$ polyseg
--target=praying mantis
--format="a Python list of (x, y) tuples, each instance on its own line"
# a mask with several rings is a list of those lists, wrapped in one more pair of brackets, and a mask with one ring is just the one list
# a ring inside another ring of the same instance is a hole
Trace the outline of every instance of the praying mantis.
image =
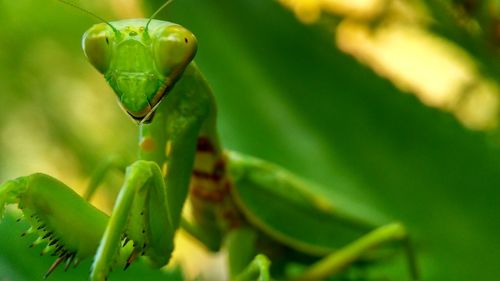
[[(174, 237), (178, 229), (182, 228), (213, 252), (227, 248), (230, 280), (321, 280), (344, 274), (347, 268), (359, 262), (377, 260), (380, 250), (391, 250), (392, 242), (399, 243), (407, 256), (410, 279), (416, 281), (418, 277), (415, 259), (405, 227), (397, 222), (384, 225), (376, 225), (350, 214), (348, 210), (340, 210), (310, 190), (310, 183), (271, 163), (249, 156), (223, 149), (217, 133), (215, 100), (210, 87), (193, 60), (197, 49), (196, 36), (178, 24), (153, 19), (161, 8), (148, 19), (133, 19), (99, 23), (90, 28), (83, 36), (84, 53), (92, 66), (102, 74), (115, 93), (120, 106), (139, 126), (138, 160), (127, 167), (123, 184), (110, 217), (88, 203), (97, 184), (83, 198), (55, 178), (44, 174), (35, 174), (8, 181), (0, 185), (0, 216), (6, 204), (17, 204), (32, 227), (26, 233), (40, 236), (34, 243), (47, 243), (44, 252), (55, 253), (58, 257), (48, 271), (46, 277), (63, 262), (68, 265), (79, 260), (93, 257), (90, 281), (106, 281), (113, 267), (121, 266), (127, 267), (141, 255), (154, 267), (161, 267), (169, 263), (174, 246)], [(192, 206), (193, 218), (189, 220), (182, 217), (183, 206), (188, 199)], [(112, 168), (112, 164), (105, 167), (103, 173)]]

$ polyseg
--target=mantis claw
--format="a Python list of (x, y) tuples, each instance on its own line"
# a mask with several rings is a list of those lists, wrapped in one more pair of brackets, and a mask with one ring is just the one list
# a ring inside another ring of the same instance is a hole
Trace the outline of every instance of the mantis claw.
[(23, 177), (8, 181), (0, 185), (0, 218), (4, 214), (6, 204), (17, 204), (24, 215), (16, 221), (25, 220), (32, 226), (26, 231), (21, 234), (21, 238), (33, 233), (38, 236), (35, 241), (30, 244), (30, 248), (43, 244), (46, 245), (40, 253), (41, 256), (50, 254), (58, 257), (45, 274), (44, 278), (48, 277), (62, 262), (66, 262), (65, 270), (73, 262), (77, 263), (79, 259), (93, 256), (96, 250), (108, 219), (106, 215), (88, 203), (66, 185), (49, 176), (42, 174), (34, 174), (29, 176)]
[(127, 261), (124, 267), (124, 271), (129, 267), (134, 260), (138, 257), (139, 251), (136, 249), (134, 249), (133, 252), (132, 252), (127, 260)]
[(75, 257), (75, 253), (71, 254), (66, 260), (66, 261), (64, 269), (65, 273), (68, 270), (72, 262)]
[(66, 257), (59, 257), (49, 268), (47, 272), (45, 273), (43, 277), (44, 279), (48, 278), (48, 277), (59, 265), (65, 258)]

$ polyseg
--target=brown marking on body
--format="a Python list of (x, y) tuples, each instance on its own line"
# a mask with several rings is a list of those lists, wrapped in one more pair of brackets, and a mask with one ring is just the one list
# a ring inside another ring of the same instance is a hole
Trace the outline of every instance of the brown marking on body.
[(220, 179), (224, 177), (226, 173), (226, 162), (225, 157), (221, 157), (216, 163), (214, 166), (212, 174), (214, 179)]
[(229, 194), (231, 191), (232, 186), (230, 182), (231, 181), (226, 181), (223, 185), (223, 187), (221, 191), (225, 193), (225, 194)]
[(191, 195), (195, 197), (199, 198), (202, 200), (216, 203), (218, 202), (222, 202), (226, 194), (221, 190), (216, 190), (208, 191), (206, 190), (202, 187), (197, 186), (193, 186), (191, 189)]
[(215, 152), (215, 148), (208, 138), (204, 137), (199, 137), (197, 140), (197, 151), (200, 152)]
[(241, 227), (244, 220), (241, 216), (230, 195), (232, 187), (232, 183), (227, 174), (227, 156), (217, 151), (207, 138), (199, 137), (197, 145), (197, 161), (200, 161), (192, 171), (192, 176), (190, 186), (190, 196), (193, 201), (193, 209), (195, 213), (208, 209), (216, 212), (217, 220), (222, 222), (225, 229), (233, 229)]
[(220, 178), (214, 179), (214, 175), (209, 173), (201, 172), (197, 171), (193, 171), (193, 178), (199, 178), (206, 179), (215, 181), (216, 186), (212, 185), (212, 188), (202, 184), (202, 182), (197, 182), (192, 185), (190, 189), (191, 195), (205, 201), (213, 202), (214, 203), (218, 203), (222, 202), (225, 198), (231, 191), (231, 184), (229, 180), (225, 180), (222, 182), (219, 181), (226, 178)]
[(212, 180), (210, 181), (218, 182), (222, 179), (223, 179), (226, 173), (226, 161), (224, 157), (221, 157), (214, 165), (211, 172), (202, 171), (202, 170), (193, 169), (192, 173), (193, 177), (201, 179)]
[(235, 212), (232, 210), (227, 210), (222, 213), (222, 217), (228, 222), (230, 230), (231, 229), (239, 228), (241, 225), (241, 220), (239, 214)]
[(220, 175), (212, 173), (196, 170), (193, 170), (192, 175), (196, 178), (210, 180), (216, 182), (220, 181), (222, 177), (222, 175)]
[(143, 138), (140, 144), (141, 151), (142, 150), (146, 152), (150, 152), (154, 151), (155, 147), (155, 145), (154, 140), (150, 137), (147, 137)]

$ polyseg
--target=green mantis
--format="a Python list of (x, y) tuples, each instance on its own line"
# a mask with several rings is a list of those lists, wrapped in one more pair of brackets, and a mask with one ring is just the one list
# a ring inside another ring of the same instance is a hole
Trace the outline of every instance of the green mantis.
[[(36, 243), (48, 242), (44, 252), (53, 252), (58, 256), (48, 275), (60, 264), (94, 257), (90, 280), (107, 280), (112, 268), (118, 266), (128, 266), (139, 256), (143, 256), (156, 268), (168, 263), (174, 248), (173, 238), (180, 226), (214, 252), (227, 247), (230, 276), (232, 280), (268, 280), (272, 278), (298, 280), (319, 280), (343, 274), (345, 269), (357, 262), (373, 258), (379, 249), (392, 242), (400, 242), (406, 251), (412, 280), (418, 279), (415, 263), (405, 228), (399, 222), (377, 227), (336, 208), (309, 190), (309, 183), (270, 163), (234, 152), (223, 150), (217, 134), (215, 102), (210, 88), (193, 61), (197, 47), (196, 37), (182, 26), (164, 21), (148, 19), (133, 19), (98, 24), (90, 28), (83, 37), (84, 52), (90, 62), (105, 78), (113, 89), (122, 108), (139, 126), (138, 160), (126, 168), (125, 179), (111, 216), (105, 215), (56, 179), (42, 174), (35, 174), (9, 181), (0, 186), (0, 213), (5, 204), (17, 204), (32, 227), (27, 232), (40, 236)], [(182, 209), (187, 199), (193, 207), (193, 220), (182, 219)], [(293, 263), (303, 263), (303, 267), (293, 272), (289, 269)]]

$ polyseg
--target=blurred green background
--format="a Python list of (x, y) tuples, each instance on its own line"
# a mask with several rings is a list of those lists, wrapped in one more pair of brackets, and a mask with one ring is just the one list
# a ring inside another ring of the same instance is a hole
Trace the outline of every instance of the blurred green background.
[[(380, 221), (399, 220), (407, 225), (416, 244), (423, 280), (497, 280), (500, 275), (500, 160), (497, 123), (499, 74), (500, 14), (495, 1), (351, 1), (351, 7), (343, 1), (325, 1), (177, 0), (157, 17), (181, 24), (195, 33), (200, 44), (196, 59), (215, 93), (220, 111), (219, 126), (223, 143), (226, 147), (275, 162), (306, 178), (326, 187), (317, 191), (337, 204), (348, 206), (361, 214)], [(120, 154), (132, 161), (135, 153), (136, 126), (119, 108), (104, 80), (86, 61), (80, 49), (81, 34), (97, 20), (56, 1), (23, 1), (0, 1), (0, 181), (36, 172), (49, 173), (81, 192), (94, 166), (107, 156)], [(31, 238), (18, 238), (26, 226), (13, 223), (18, 213), (13, 209), (0, 225), (0, 281), (39, 280), (53, 260), (49, 257), (40, 258), (37, 251), (27, 248)], [(163, 1), (105, 1), (90, 0), (78, 2), (81, 6), (111, 20), (151, 14)], [(113, 273), (110, 280), (169, 280), (164, 274), (138, 263), (125, 273)], [(86, 280), (90, 265), (89, 260), (67, 274), (57, 269), (51, 280)], [(115, 175), (95, 203), (108, 212), (121, 177)], [(395, 25), (403, 35), (421, 34), (398, 40), (383, 35)], [(204, 269), (197, 255), (188, 251), (183, 255), (194, 260), (189, 268)], [(459, 70), (465, 73), (454, 80), (445, 78)], [(397, 277), (405, 268), (389, 268)], [(419, 78), (418, 73), (432, 76), (428, 80)], [(375, 9), (363, 13), (363, 4)], [(208, 272), (221, 270), (208, 265)], [(409, 43), (400, 46), (393, 42)], [(447, 96), (438, 100), (437, 95)]]

